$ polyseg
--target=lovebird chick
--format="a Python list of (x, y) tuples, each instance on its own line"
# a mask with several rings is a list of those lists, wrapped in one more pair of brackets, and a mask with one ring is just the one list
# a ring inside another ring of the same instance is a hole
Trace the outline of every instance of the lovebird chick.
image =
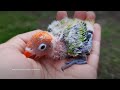
[(81, 65), (82, 64), (86, 64), (87, 62), (87, 56), (89, 55), (92, 48), (92, 42), (93, 34), (94, 30), (92, 21), (84, 21), (79, 19), (73, 18), (75, 19), (65, 18), (60, 21), (53, 21), (48, 27), (47, 31), (40, 31), (40, 32), (35, 34), (27, 44), (24, 54), (28, 57), (35, 55), (35, 56), (40, 58), (44, 56), (52, 59), (53, 60), (60, 60), (69, 59), (69, 61), (62, 66), (61, 69), (64, 70), (75, 64)]

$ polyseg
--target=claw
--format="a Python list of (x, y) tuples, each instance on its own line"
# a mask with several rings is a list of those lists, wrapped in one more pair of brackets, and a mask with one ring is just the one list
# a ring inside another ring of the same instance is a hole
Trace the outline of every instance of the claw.
[(85, 60), (79, 59), (74, 61), (76, 61), (75, 65), (76, 64), (80, 65), (83, 64), (87, 64), (87, 61)]
[(75, 64), (74, 60), (66, 63), (65, 64), (65, 65), (61, 67), (62, 72), (63, 71), (68, 68), (72, 66), (74, 64)]

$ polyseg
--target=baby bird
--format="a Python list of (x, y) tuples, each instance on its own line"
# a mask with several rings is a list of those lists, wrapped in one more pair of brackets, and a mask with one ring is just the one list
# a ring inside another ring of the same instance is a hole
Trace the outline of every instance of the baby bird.
[(47, 31), (41, 31), (35, 34), (27, 44), (24, 54), (27, 56), (25, 57), (30, 57), (34, 55), (39, 58), (43, 57), (44, 56), (53, 60), (60, 60), (67, 59), (71, 60), (69, 61), (62, 66), (61, 69), (64, 70), (75, 64), (81, 65), (82, 64), (86, 64), (87, 62), (87, 56), (89, 55), (92, 48), (92, 42), (93, 34), (94, 30), (92, 21), (84, 21), (76, 18), (72, 19), (68, 18), (65, 18), (60, 21), (53, 21), (48, 27)]

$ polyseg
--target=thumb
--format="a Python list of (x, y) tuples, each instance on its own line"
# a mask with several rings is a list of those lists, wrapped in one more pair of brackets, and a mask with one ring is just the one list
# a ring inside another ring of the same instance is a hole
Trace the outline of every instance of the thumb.
[(24, 52), (24, 51), (26, 44), (31, 38), (34, 34), (41, 31), (41, 30), (39, 29), (29, 32), (21, 34), (18, 35), (12, 38), (5, 43), (3, 44), (8, 47), (12, 47), (20, 51), (21, 53)]

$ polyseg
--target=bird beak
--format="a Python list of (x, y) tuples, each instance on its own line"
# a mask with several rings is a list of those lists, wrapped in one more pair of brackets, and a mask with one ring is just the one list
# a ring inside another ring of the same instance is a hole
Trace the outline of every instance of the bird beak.
[(25, 51), (24, 54), (27, 58), (31, 57), (33, 54), (27, 51)]

